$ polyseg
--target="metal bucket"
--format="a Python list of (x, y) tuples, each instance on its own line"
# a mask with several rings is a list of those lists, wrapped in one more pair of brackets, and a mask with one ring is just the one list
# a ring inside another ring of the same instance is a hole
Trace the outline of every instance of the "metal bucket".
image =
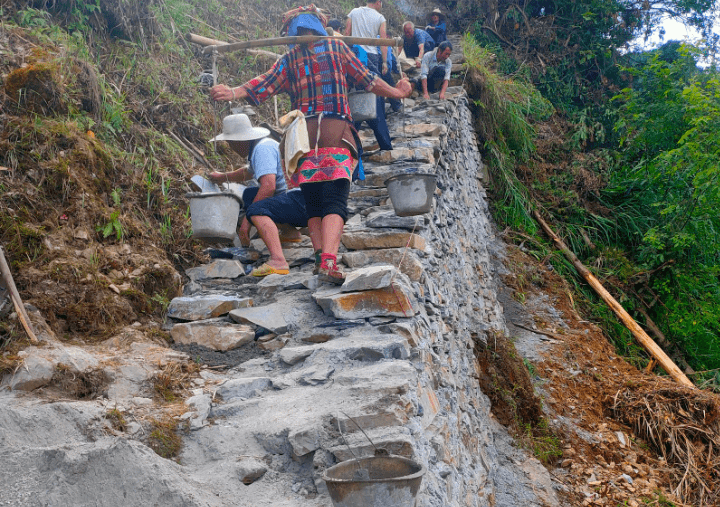
[(350, 92), (348, 95), (348, 101), (353, 121), (357, 122), (365, 120), (372, 120), (377, 118), (377, 106), (376, 95), (368, 92)]
[(427, 470), (424, 466), (404, 457), (386, 454), (350, 460), (340, 463), (326, 470), (323, 476), (334, 506), (339, 507), (414, 507), (423, 476)]
[(397, 216), (413, 216), (429, 212), (431, 208), (433, 196), (436, 188), (436, 175), (425, 173), (406, 173), (390, 177), (385, 182), (393, 207)]
[(190, 201), (191, 218), (193, 233), (192, 237), (211, 243), (231, 243), (236, 235), (236, 231), (241, 203), (241, 199), (233, 193), (223, 192), (206, 192), (204, 193), (190, 193), (186, 194)]

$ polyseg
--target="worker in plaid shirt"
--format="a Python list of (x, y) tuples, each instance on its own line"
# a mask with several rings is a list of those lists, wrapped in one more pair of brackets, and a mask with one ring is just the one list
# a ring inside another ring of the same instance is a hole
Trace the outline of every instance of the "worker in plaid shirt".
[[(413, 88), (405, 78), (392, 87), (366, 68), (342, 41), (335, 39), (324, 39), (311, 44), (295, 45), (264, 74), (252, 79), (239, 87), (232, 88), (226, 85), (217, 85), (211, 89), (212, 99), (224, 101), (245, 99), (256, 105), (279, 93), (289, 93), (293, 109), (298, 109), (305, 114), (311, 151), (299, 160), (297, 169), (292, 176), (292, 183), (299, 184), (305, 198), (309, 219), (307, 227), (321, 239), (322, 253), (316, 270), (324, 281), (339, 284), (344, 283), (344, 275), (337, 265), (337, 254), (344, 225), (348, 215), (347, 202), (353, 170), (358, 160), (358, 138), (353, 124), (347, 96), (351, 84), (383, 97), (401, 99), (410, 96)], [(328, 19), (313, 5), (295, 9), (285, 14), (282, 35), (327, 35), (325, 28)]]

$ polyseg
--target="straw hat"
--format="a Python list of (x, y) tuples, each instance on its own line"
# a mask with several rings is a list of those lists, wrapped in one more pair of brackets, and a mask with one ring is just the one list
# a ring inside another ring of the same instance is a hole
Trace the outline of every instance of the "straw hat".
[(441, 11), (439, 8), (435, 8), (429, 15), (429, 17), (432, 17), (434, 15), (438, 15), (442, 21), (445, 17), (445, 16)]
[(208, 142), (222, 141), (220, 140), (231, 141), (251, 141), (261, 139), (268, 136), (270, 132), (266, 129), (261, 127), (253, 127), (247, 114), (234, 114), (226, 116), (223, 120), (223, 133), (213, 138)]

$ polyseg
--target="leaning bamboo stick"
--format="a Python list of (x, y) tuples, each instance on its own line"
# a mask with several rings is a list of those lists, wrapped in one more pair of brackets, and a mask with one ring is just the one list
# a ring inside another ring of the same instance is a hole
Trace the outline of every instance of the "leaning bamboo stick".
[(536, 219), (543, 229), (583, 277), (608, 305), (639, 342), (658, 363), (676, 382), (689, 387), (695, 387), (680, 369), (638, 324), (609, 292), (605, 289), (601, 283), (553, 231), (543, 219), (538, 211), (534, 209), (533, 213)]
[(18, 291), (11, 274), (9, 266), (5, 258), (2, 247), (0, 245), (0, 271), (7, 287), (9, 289), (12, 301), (19, 319), (30, 339), (31, 343), (37, 344), (38, 340), (33, 330)]

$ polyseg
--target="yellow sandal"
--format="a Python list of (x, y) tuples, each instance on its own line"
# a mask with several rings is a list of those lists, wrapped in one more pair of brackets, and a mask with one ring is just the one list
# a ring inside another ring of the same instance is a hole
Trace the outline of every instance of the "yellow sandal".
[(285, 275), (289, 274), (289, 268), (283, 269), (274, 268), (266, 263), (263, 263), (261, 266), (255, 269), (251, 272), (251, 276), (258, 277), (264, 277), (273, 274)]

